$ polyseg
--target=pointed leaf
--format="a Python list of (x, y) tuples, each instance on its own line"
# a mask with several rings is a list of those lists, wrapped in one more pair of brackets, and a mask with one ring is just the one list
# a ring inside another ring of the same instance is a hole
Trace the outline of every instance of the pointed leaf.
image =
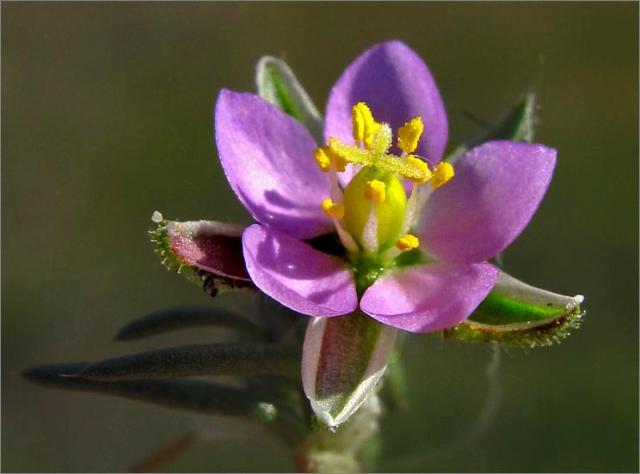
[(118, 331), (115, 340), (133, 340), (188, 327), (208, 326), (228, 328), (254, 337), (260, 337), (262, 333), (261, 329), (254, 323), (243, 317), (220, 308), (184, 306), (160, 310), (146, 315), (127, 324)]
[(495, 125), (490, 125), (485, 127), (478, 137), (456, 148), (447, 156), (446, 160), (453, 163), (468, 150), (479, 144), (494, 140), (509, 140), (529, 143), (533, 142), (537, 117), (536, 113), (537, 105), (537, 100), (535, 94), (529, 93), (519, 102), (505, 115), (496, 121)]
[(214, 296), (221, 291), (240, 289), (255, 289), (247, 273), (242, 252), (241, 237), (243, 228), (235, 225), (213, 221), (190, 221), (182, 222), (165, 220), (161, 213), (155, 211), (151, 220), (156, 224), (156, 228), (150, 231), (152, 241), (166, 268), (170, 270), (174, 270), (203, 287), (209, 295)]
[(384, 372), (396, 339), (397, 330), (388, 326), (382, 325), (359, 312), (348, 316), (332, 318), (314, 318), (309, 322), (303, 348), (302, 376), (304, 390), (311, 403), (312, 408), (320, 420), (330, 427), (335, 427), (348, 420), (369, 397), (375, 393), (376, 386)]
[(323, 125), (321, 115), (291, 69), (283, 60), (270, 56), (264, 56), (259, 60), (256, 70), (256, 83), (259, 96), (278, 107), (288, 114), (300, 121), (310, 132), (319, 144), (323, 141)]
[(105, 382), (67, 376), (87, 369), (91, 365), (86, 363), (63, 363), (30, 368), (23, 372), (23, 376), (32, 382), (49, 387), (91, 392), (122, 397), (160, 405), (172, 408), (185, 409), (208, 414), (256, 418), (267, 421), (264, 415), (265, 408), (273, 411), (270, 401), (262, 398), (256, 393), (243, 388), (237, 388), (209, 382), (189, 380)]
[(264, 343), (222, 343), (206, 345), (191, 345), (151, 351), (108, 359), (91, 365), (75, 375), (92, 380), (125, 380), (158, 379), (210, 375), (234, 375), (243, 376), (261, 374), (286, 375), (297, 373), (300, 361), (299, 352), (295, 349), (284, 345)]
[(527, 347), (547, 346), (559, 342), (568, 336), (571, 331), (579, 327), (583, 315), (580, 306), (584, 298), (580, 295), (572, 297), (557, 294), (528, 285), (502, 272), (498, 282), (490, 294), (466, 321), (444, 332), (445, 337), (467, 342), (497, 342), (508, 346)]

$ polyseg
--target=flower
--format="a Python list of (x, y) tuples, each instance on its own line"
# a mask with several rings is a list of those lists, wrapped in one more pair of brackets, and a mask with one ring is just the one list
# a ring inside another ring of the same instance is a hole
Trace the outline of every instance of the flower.
[[(556, 151), (543, 145), (501, 141), (489, 142), (468, 150), (453, 163), (441, 162), (449, 133), (446, 114), (438, 89), (426, 65), (408, 46), (395, 40), (371, 47), (347, 67), (330, 92), (325, 119), (325, 144), (317, 144), (303, 125), (255, 95), (221, 90), (215, 109), (215, 136), (220, 160), (231, 187), (257, 223), (246, 228), (241, 237), (248, 275), (258, 288), (282, 304), (302, 314), (317, 317), (341, 316), (359, 309), (380, 322), (410, 332), (430, 332), (454, 326), (468, 317), (495, 285), (499, 271), (487, 261), (501, 252), (521, 233), (531, 219), (549, 185), (555, 162)], [(336, 252), (324, 236), (337, 235), (342, 249)]]

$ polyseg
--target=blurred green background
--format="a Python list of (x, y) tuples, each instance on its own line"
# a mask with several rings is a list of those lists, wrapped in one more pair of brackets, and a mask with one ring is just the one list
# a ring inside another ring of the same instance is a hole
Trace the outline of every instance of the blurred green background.
[[(124, 322), (153, 310), (177, 304), (209, 304), (199, 289), (161, 267), (146, 237), (151, 212), (158, 209), (171, 218), (250, 222), (223, 177), (212, 138), (212, 107), (219, 89), (253, 90), (254, 65), (262, 54), (275, 54), (287, 60), (322, 109), (333, 82), (347, 64), (371, 44), (396, 37), (409, 43), (429, 64), (447, 105), (452, 140), (461, 140), (479, 130), (466, 113), (491, 120), (533, 87), (542, 105), (537, 140), (559, 149), (559, 160), (551, 187), (530, 228), (505, 252), (506, 269), (527, 282), (565, 294), (585, 294), (587, 315), (582, 328), (559, 347), (504, 351), (500, 372), (501, 396), (497, 414), (486, 431), (459, 450), (455, 442), (471, 428), (486, 397), (489, 347), (445, 342), (434, 336), (407, 336), (405, 354), (410, 383), (411, 411), (383, 419), (384, 451), (379, 468), (385, 471), (638, 471), (638, 3), (423, 3), (401, 4), (367, 3), (2, 3), (2, 451), (3, 471), (121, 471), (157, 446), (194, 427), (208, 427), (214, 441), (166, 467), (174, 471), (284, 471), (293, 469), (286, 447), (253, 426), (240, 421), (200, 416), (109, 397), (48, 390), (25, 382), (18, 373), (27, 366), (69, 360), (89, 360), (188, 341), (205, 342), (221, 335), (214, 331), (187, 331), (135, 343), (115, 343), (111, 337)], [(235, 306), (234, 295), (224, 295), (217, 304)]]

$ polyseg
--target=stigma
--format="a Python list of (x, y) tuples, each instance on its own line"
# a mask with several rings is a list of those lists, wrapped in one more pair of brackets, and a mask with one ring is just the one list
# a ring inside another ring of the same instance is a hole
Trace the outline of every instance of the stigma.
[[(424, 132), (424, 122), (421, 116), (413, 117), (396, 130), (395, 148), (399, 153), (391, 152), (394, 141), (394, 134), (389, 124), (376, 121), (371, 109), (363, 102), (359, 102), (352, 107), (352, 128), (353, 144), (347, 144), (335, 137), (330, 137), (327, 144), (316, 149), (314, 155), (315, 160), (320, 169), (328, 175), (331, 185), (330, 197), (322, 201), (321, 208), (332, 221), (343, 244), (352, 254), (365, 253), (396, 255), (419, 247), (419, 238), (407, 233), (420, 201), (417, 197), (417, 188), (429, 183), (433, 190), (444, 185), (454, 177), (454, 168), (450, 163), (442, 162), (432, 168), (424, 158), (415, 154)], [(361, 168), (344, 188), (338, 183), (337, 174), (345, 171), (347, 163)], [(414, 183), (409, 197), (402, 184), (402, 178)]]

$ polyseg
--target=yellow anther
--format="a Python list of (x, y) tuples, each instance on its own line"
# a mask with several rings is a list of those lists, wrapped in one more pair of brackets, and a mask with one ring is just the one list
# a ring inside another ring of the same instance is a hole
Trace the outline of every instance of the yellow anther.
[(415, 235), (409, 234), (405, 234), (398, 239), (396, 243), (396, 247), (403, 252), (411, 250), (418, 247), (420, 243), (419, 239)]
[(398, 137), (398, 147), (406, 153), (411, 153), (416, 150), (419, 140), (424, 130), (424, 125), (421, 117), (417, 116), (404, 124), (403, 126), (399, 128), (397, 133)]
[(314, 153), (314, 157), (318, 165), (323, 172), (328, 172), (331, 167), (331, 160), (327, 153), (326, 147), (321, 147), (316, 149)]
[(364, 102), (360, 102), (352, 107), (352, 115), (353, 137), (357, 143), (363, 143), (368, 148), (370, 148), (373, 140), (381, 125), (380, 123), (376, 122), (370, 109)]
[(440, 162), (435, 168), (430, 182), (433, 188), (436, 189), (442, 186), (448, 182), (455, 174), (453, 166), (447, 162)]
[(344, 218), (345, 208), (343, 204), (335, 203), (330, 199), (324, 199), (321, 204), (322, 210), (329, 216), (338, 219)]
[(418, 184), (423, 184), (428, 181), (432, 177), (432, 173), (428, 166), (426, 162), (412, 155), (407, 156), (404, 160), (413, 167), (420, 171), (419, 177), (415, 178), (409, 178), (413, 181)]
[(376, 203), (381, 203), (385, 201), (386, 197), (386, 184), (383, 182), (376, 179), (372, 179), (374, 180), (367, 181), (364, 194), (366, 198)]
[(324, 146), (316, 149), (314, 153), (314, 157), (318, 165), (323, 172), (328, 172), (332, 166), (335, 166), (336, 171), (341, 172), (345, 170), (346, 163), (345, 159), (341, 156), (332, 151), (330, 147)]

